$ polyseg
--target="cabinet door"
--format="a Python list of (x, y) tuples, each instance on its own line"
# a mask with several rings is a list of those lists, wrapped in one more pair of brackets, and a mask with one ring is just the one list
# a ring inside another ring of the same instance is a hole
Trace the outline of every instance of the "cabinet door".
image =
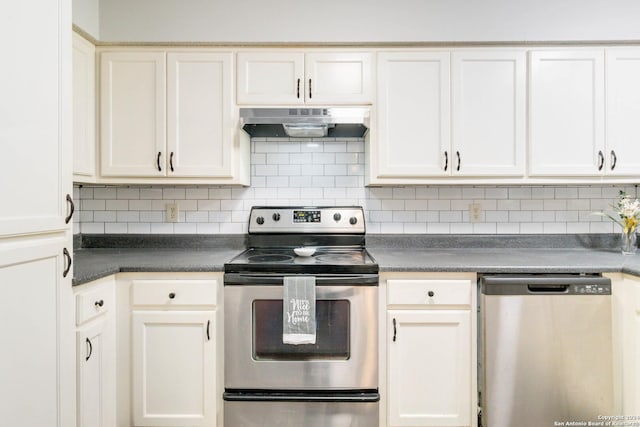
[(4, 18), (0, 27), (0, 48), (3, 66), (0, 81), (0, 143), (2, 159), (0, 170), (0, 198), (3, 207), (0, 211), (0, 236), (18, 235), (67, 229), (64, 220), (66, 213), (65, 195), (71, 192), (71, 44), (70, 0), (39, 0), (35, 1), (3, 3), (2, 14)]
[(216, 417), (215, 410), (216, 403), (215, 378), (215, 319), (213, 311), (134, 311), (132, 317), (133, 375), (133, 410), (134, 426), (214, 426)]
[(452, 163), (452, 155), (450, 151), (450, 64), (449, 53), (437, 52), (383, 52), (378, 54), (378, 85), (377, 89), (378, 103), (377, 121), (378, 125), (378, 136), (376, 161), (378, 166), (372, 174), (380, 178), (441, 176), (450, 174)]
[(470, 310), (389, 310), (387, 323), (388, 339), (388, 425), (401, 427), (418, 426), (467, 426), (471, 424), (471, 355)]
[(73, 87), (73, 167), (74, 181), (90, 181), (95, 180), (96, 159), (95, 154), (95, 145), (96, 141), (95, 132), (95, 46), (79, 35), (73, 32), (73, 69), (72, 73)]
[(606, 120), (607, 128), (606, 151), (605, 155), (607, 158), (606, 173), (610, 175), (618, 175), (637, 176), (640, 172), (640, 109), (640, 82), (638, 78), (640, 74), (640, 48), (628, 48), (626, 49), (607, 49), (606, 54)]
[(604, 172), (604, 50), (586, 49), (577, 51), (534, 51), (530, 53), (530, 102), (529, 106), (530, 172), (532, 176), (556, 175), (561, 176), (597, 175)]
[(452, 116), (452, 137), (453, 169), (455, 175), (474, 176), (524, 176), (524, 158), (526, 135), (526, 59), (524, 50), (521, 51), (471, 51), (453, 52), (452, 57), (452, 91), (453, 95)]
[(162, 176), (166, 174), (165, 131), (165, 85), (165, 52), (103, 52), (101, 56), (101, 115), (101, 176)]
[(63, 278), (64, 261), (62, 256), (65, 237), (37, 239), (33, 238), (10, 242), (0, 242), (0, 288), (2, 295), (0, 302), (0, 335), (2, 339), (2, 349), (0, 353), (0, 412), (3, 426), (28, 427), (38, 426), (55, 427), (75, 426), (75, 393), (74, 380), (75, 358), (74, 351), (73, 296), (71, 290), (70, 276)]
[(169, 176), (232, 177), (231, 167), (233, 143), (233, 125), (232, 118), (233, 102), (231, 94), (232, 55), (228, 53), (167, 53), (168, 91), (167, 118), (168, 138), (167, 143)]
[(305, 55), (305, 99), (307, 104), (367, 104), (373, 101), (372, 64), (372, 54), (360, 52), (346, 53), (309, 53)]
[(288, 104), (292, 105), (304, 103), (304, 54), (299, 52), (239, 52), (237, 56), (237, 104)]
[(77, 331), (77, 392), (78, 427), (115, 427), (115, 342), (107, 314), (88, 324)]

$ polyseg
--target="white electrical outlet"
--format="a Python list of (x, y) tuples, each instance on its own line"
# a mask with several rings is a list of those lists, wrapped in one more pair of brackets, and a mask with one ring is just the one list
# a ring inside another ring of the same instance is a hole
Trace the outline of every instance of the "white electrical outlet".
[(468, 205), (469, 211), (469, 221), (473, 223), (480, 222), (482, 219), (482, 208), (481, 204), (477, 203), (473, 203)]
[(178, 222), (179, 216), (179, 207), (177, 203), (170, 203), (166, 204), (166, 221), (169, 222)]

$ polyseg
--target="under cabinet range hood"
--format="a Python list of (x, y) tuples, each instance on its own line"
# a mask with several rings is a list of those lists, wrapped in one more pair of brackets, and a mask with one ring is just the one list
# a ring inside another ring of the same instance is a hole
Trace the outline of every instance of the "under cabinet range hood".
[(329, 108), (240, 108), (240, 124), (243, 130), (253, 137), (287, 137), (296, 138), (349, 137), (360, 138), (365, 135), (369, 127), (369, 120), (370, 112), (368, 107), (331, 107)]

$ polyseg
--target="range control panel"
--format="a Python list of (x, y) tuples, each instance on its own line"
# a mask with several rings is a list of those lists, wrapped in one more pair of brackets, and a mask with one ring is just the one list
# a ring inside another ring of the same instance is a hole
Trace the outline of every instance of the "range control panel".
[(354, 206), (346, 207), (253, 207), (250, 214), (248, 233), (298, 233), (341, 234), (345, 233), (352, 234), (365, 234), (365, 226), (364, 212), (362, 207)]

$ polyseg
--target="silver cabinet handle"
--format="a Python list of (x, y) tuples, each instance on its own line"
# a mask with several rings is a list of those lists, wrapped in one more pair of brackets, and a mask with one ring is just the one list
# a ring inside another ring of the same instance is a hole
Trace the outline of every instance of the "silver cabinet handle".
[(397, 336), (397, 329), (396, 320), (394, 317), (392, 321), (393, 325), (393, 336), (392, 341), (395, 342), (396, 342)]
[(598, 171), (600, 171), (603, 169), (605, 158), (604, 160), (604, 155), (602, 151), (600, 151), (602, 150), (598, 151), (599, 164), (598, 165)]
[(446, 150), (444, 153), (445, 160), (444, 171), (447, 171), (448, 167), (448, 153)]
[(63, 278), (66, 278), (68, 274), (70, 271), (72, 264), (72, 259), (70, 254), (67, 248), (63, 248), (63, 255), (65, 258), (67, 262), (67, 264), (63, 272)]
[(93, 349), (92, 344), (89, 338), (86, 338), (86, 343), (88, 346), (88, 354), (85, 358), (85, 361), (88, 361), (90, 358), (92, 354)]
[(461, 163), (461, 159), (460, 152), (458, 151), (456, 151), (457, 160), (457, 164), (456, 171), (460, 171)]
[(65, 224), (69, 223), (73, 215), (75, 210), (75, 206), (72, 198), (68, 193), (66, 196), (66, 200), (69, 206), (69, 212), (67, 216), (65, 218)]
[(611, 170), (614, 170), (616, 166), (617, 162), (617, 158), (616, 154), (614, 150), (611, 150), (611, 157), (612, 161), (611, 166)]

